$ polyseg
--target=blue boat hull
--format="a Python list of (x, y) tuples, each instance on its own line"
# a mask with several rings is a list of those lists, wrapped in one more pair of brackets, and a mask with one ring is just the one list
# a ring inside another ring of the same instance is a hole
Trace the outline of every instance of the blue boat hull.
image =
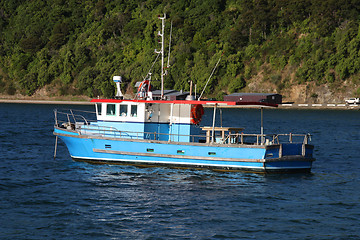
[(218, 170), (228, 170), (258, 172), (310, 172), (313, 160), (312, 155), (313, 148), (312, 145), (295, 144), (266, 146), (267, 145), (231, 145), (191, 143), (161, 141), (141, 140), (135, 140), (120, 138), (114, 138), (98, 136), (82, 135), (74, 131), (59, 128), (55, 128), (54, 132), (66, 145), (72, 158), (75, 160), (97, 163), (120, 164), (128, 164), (140, 166), (163, 166), (193, 168), (206, 168)]

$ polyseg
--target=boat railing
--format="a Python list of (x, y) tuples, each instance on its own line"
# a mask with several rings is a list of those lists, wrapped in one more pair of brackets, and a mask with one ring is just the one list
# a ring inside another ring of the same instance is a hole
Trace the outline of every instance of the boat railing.
[(305, 134), (296, 134), (292, 133), (284, 134), (253, 134), (238, 133), (234, 134), (228, 134), (224, 139), (220, 139), (225, 143), (230, 143), (249, 144), (254, 143), (252, 144), (259, 145), (274, 145), (284, 143), (286, 142), (291, 143), (299, 143), (308, 144), (311, 140), (311, 136), (309, 133)]
[(172, 142), (179, 142), (175, 139), (186, 139), (188, 140), (183, 142), (196, 142), (212, 144), (226, 144), (233, 145), (231, 144), (260, 145), (274, 145), (286, 142), (291, 143), (301, 143), (308, 144), (311, 134), (245, 134), (247, 133), (231, 134), (227, 135), (224, 139), (220, 138), (215, 138), (215, 142), (208, 141), (208, 137), (205, 135), (195, 135), (175, 134), (171, 134), (155, 132), (121, 131), (113, 127), (106, 126), (88, 125), (83, 125), (79, 126), (78, 125), (80, 134), (85, 135), (97, 135), (105, 137), (124, 138), (136, 139), (155, 140), (162, 140)]
[(89, 120), (86, 118), (81, 114), (80, 114), (76, 112), (96, 114), (95, 113), (95, 112), (79, 110), (65, 109), (69, 112), (61, 111), (54, 109), (55, 125), (60, 127), (61, 126), (70, 128), (70, 127), (74, 130), (76, 125), (90, 125), (91, 122), (95, 122), (95, 120)]
[[(165, 140), (171, 142), (195, 142), (211, 144), (227, 144), (264, 145), (274, 145), (287, 142), (290, 143), (298, 143), (307, 144), (311, 139), (311, 134), (296, 134), (292, 133), (286, 134), (250, 134), (241, 132), (218, 135), (215, 132), (214, 135), (192, 135), (151, 132), (121, 131), (113, 127), (94, 124), (95, 120), (88, 120), (81, 114), (74, 113), (75, 111), (69, 109), (68, 112), (59, 111), (55, 108), (54, 112), (55, 116), (55, 126), (74, 130), (78, 130), (79, 134), (86, 135), (95, 135), (107, 137), (154, 140)], [(94, 113), (89, 111), (76, 110), (77, 112)]]
[(105, 137), (125, 138), (136, 139), (155, 140), (159, 140), (176, 141), (173, 139), (184, 137), (190, 139), (190, 142), (195, 142), (195, 139), (205, 138), (205, 135), (195, 135), (175, 134), (171, 134), (155, 132), (149, 132), (127, 131), (122, 131), (117, 129), (113, 127), (105, 126), (89, 125), (84, 126), (80, 126), (79, 130), (81, 134), (86, 135), (99, 135)]

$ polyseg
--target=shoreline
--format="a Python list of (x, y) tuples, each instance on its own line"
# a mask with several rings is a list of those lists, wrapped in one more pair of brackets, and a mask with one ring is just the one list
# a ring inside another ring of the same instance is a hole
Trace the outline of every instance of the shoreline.
[(29, 104), (52, 104), (71, 105), (92, 105), (94, 104), (89, 101), (72, 101), (54, 100), (36, 100), (18, 99), (0, 99), (0, 103), (10, 103)]
[[(314, 104), (288, 103), (278, 104), (278, 108), (285, 109), (341, 109), (360, 110), (360, 105), (352, 104), (343, 104), (339, 103), (335, 104)], [(30, 104), (49, 104), (72, 105), (92, 105), (94, 104), (89, 101), (74, 101), (52, 100), (38, 100), (18, 99), (0, 99), (0, 103), (7, 103)], [(226, 106), (227, 109), (228, 108), (237, 108), (237, 106)]]
[(326, 104), (302, 104), (290, 103), (282, 103), (284, 104), (279, 104), (279, 108), (287, 108), (306, 109), (337, 109), (354, 110), (358, 110), (360, 109), (360, 105), (354, 104), (338, 103)]

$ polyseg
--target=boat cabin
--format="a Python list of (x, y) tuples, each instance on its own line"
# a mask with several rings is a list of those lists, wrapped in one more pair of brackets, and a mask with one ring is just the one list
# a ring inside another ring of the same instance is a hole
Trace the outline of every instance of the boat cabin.
[(109, 100), (95, 99), (91, 101), (94, 102), (96, 107), (97, 125), (100, 127), (111, 127), (128, 134), (121, 137), (138, 138), (153, 140), (188, 142), (196, 140), (190, 139), (190, 136), (199, 135), (199, 129), (197, 125), (198, 122), (194, 122), (194, 116), (192, 116), (191, 112), (193, 108), (198, 108), (202, 109), (202, 105), (196, 104), (186, 103), (186, 101), (165, 101), (133, 100), (117, 100), (113, 99)]

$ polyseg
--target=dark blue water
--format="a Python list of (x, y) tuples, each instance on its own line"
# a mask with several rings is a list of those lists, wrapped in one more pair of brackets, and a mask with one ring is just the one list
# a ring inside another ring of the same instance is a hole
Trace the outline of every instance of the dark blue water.
[[(0, 104), (0, 239), (360, 239), (359, 221), (360, 217), (360, 111), (320, 110), (265, 110), (265, 133), (282, 132), (312, 133), (316, 160), (311, 174), (265, 175), (242, 173), (224, 173), (205, 170), (188, 170), (161, 168), (140, 168), (129, 166), (94, 165), (72, 161), (64, 145), (59, 142), (57, 158), (53, 159), (55, 138), (52, 134), (53, 118), (53, 108), (64, 107), (52, 105)], [(256, 110), (243, 110), (237, 113), (232, 110), (223, 110), (224, 120), (223, 125), (232, 125), (246, 128), (245, 132), (260, 131), (260, 113)], [(77, 108), (88, 110), (93, 107), (79, 106)]]

